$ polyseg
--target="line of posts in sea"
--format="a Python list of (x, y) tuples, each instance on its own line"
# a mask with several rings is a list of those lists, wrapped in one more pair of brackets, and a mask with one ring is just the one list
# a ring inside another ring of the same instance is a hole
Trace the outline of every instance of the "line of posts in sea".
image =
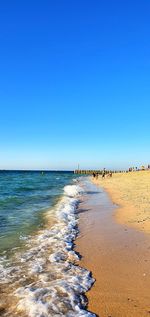
[[(73, 172), (76, 174), (83, 174), (92, 175), (93, 173), (102, 175), (104, 171), (104, 169), (102, 170), (80, 170), (78, 169)], [(122, 170), (118, 171), (119, 170), (115, 171), (117, 170), (105, 170), (105, 174), (116, 173), (122, 173), (127, 172), (126, 170)]]

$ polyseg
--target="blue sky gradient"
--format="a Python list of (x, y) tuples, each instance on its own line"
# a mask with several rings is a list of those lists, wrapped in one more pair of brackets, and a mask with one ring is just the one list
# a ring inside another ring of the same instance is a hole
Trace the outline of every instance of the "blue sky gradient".
[(53, 1), (9, 1), (0, 2), (0, 145), (0, 169), (75, 169), (79, 163), (81, 168), (125, 168), (150, 163), (150, 130), (149, 126), (150, 110), (150, 21), (149, 17), (150, 7), (150, 1), (86, 1), (57, 0)]

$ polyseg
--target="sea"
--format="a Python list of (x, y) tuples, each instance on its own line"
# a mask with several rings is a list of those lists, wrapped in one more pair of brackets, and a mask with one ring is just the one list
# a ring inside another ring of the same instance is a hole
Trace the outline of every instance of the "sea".
[(91, 287), (94, 282), (90, 272), (84, 268), (80, 268), (79, 256), (74, 249), (74, 242), (78, 234), (78, 209), (81, 198), (85, 193), (85, 181), (86, 177), (80, 177), (72, 172), (28, 171), (0, 171), (0, 316), (9, 317), (39, 317), (60, 316), (73, 317), (86, 316), (93, 317), (95, 315), (87, 310), (87, 300), (85, 294)]

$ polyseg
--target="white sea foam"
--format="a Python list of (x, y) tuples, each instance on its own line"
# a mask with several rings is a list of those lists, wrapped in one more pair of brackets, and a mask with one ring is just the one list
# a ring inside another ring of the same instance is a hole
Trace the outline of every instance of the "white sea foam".
[(65, 194), (71, 197), (79, 197), (77, 196), (83, 192), (82, 186), (81, 188), (79, 185), (78, 185), (68, 185), (64, 187), (64, 190)]
[[(28, 250), (23, 254), (18, 254), (17, 262), (22, 264), (19, 266), (5, 268), (5, 272), (7, 273), (3, 278), (7, 277), (7, 281), (15, 275), (20, 276), (17, 289), (14, 290), (14, 294), (18, 301), (16, 308), (16, 312), (20, 317), (22, 313), (30, 317), (40, 317), (59, 316), (74, 317), (87, 316), (91, 317), (96, 316), (86, 310), (86, 300), (84, 293), (90, 288), (94, 281), (90, 274), (90, 272), (80, 267), (76, 264), (78, 260), (78, 255), (73, 249), (73, 241), (75, 240), (78, 231), (77, 226), (78, 221), (77, 212), (77, 207), (80, 197), (80, 195), (83, 191), (82, 187), (78, 185), (69, 185), (64, 187), (64, 195), (56, 207), (55, 214), (56, 223), (52, 228), (41, 230), (38, 235), (28, 241)], [(10, 312), (10, 316), (14, 316)]]

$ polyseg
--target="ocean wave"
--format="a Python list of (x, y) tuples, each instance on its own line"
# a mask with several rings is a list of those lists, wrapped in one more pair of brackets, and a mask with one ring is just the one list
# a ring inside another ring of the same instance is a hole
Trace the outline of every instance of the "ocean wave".
[[(41, 230), (38, 234), (27, 241), (27, 251), (23, 253), (17, 253), (14, 266), (8, 266), (3, 269), (3, 282), (7, 283), (14, 282), (15, 288), (12, 295), (16, 298), (15, 316), (41, 317), (58, 316), (74, 317), (87, 316), (91, 317), (96, 316), (86, 310), (87, 302), (85, 292), (90, 289), (94, 281), (89, 271), (83, 268), (79, 267), (77, 262), (79, 258), (73, 248), (73, 244), (78, 232), (77, 223), (78, 225), (77, 207), (79, 202), (80, 196), (83, 192), (82, 186), (76, 185), (68, 185), (64, 187), (64, 194), (63, 196), (53, 211), (53, 215), (55, 219), (55, 223), (52, 227)], [(13, 317), (11, 306), (7, 316)], [(47, 218), (52, 215), (52, 211), (46, 215)]]

